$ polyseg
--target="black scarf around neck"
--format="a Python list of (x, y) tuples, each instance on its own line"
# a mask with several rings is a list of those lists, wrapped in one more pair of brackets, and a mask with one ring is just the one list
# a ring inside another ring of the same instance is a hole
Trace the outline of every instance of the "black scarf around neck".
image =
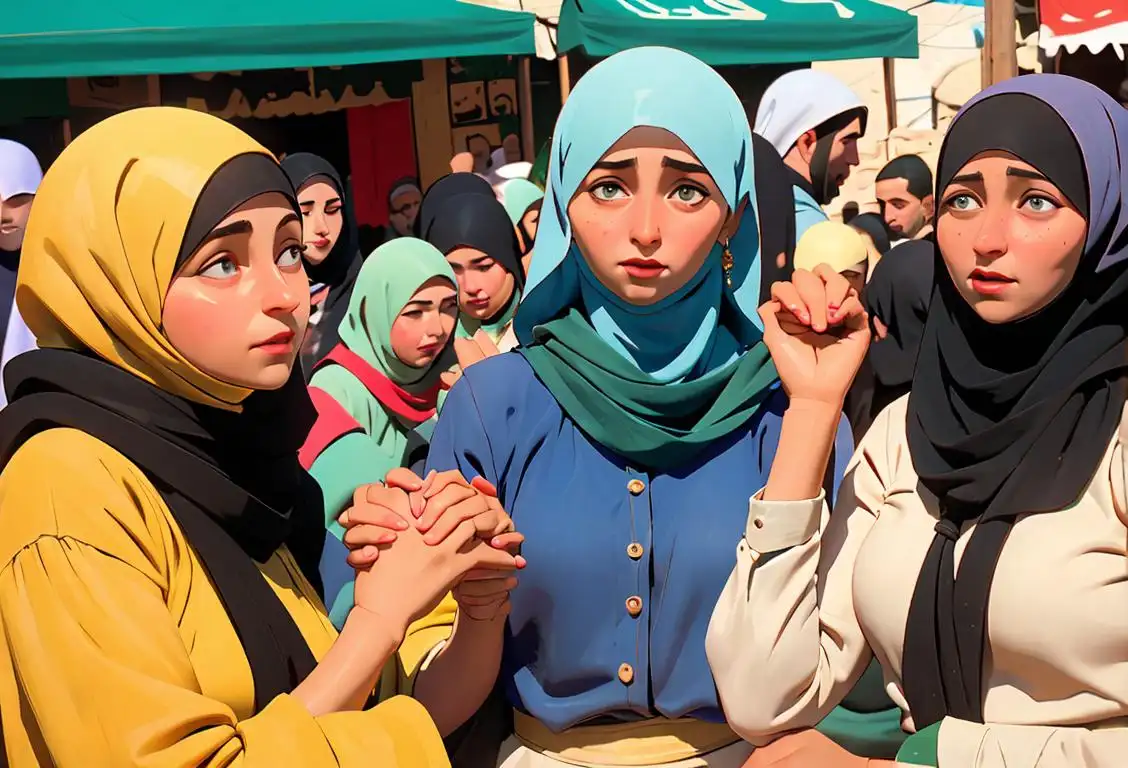
[(298, 464), (297, 451), (316, 417), (298, 367), (282, 390), (252, 393), (239, 413), (201, 406), (176, 397), (101, 359), (75, 351), (43, 349), (22, 354), (9, 363), (3, 373), (10, 404), (0, 413), (0, 466), (5, 465), (19, 447), (38, 432), (60, 427), (78, 429), (103, 442), (137, 465), (155, 486), (209, 574), (246, 653), (253, 675), (256, 712), (278, 695), (289, 692), (311, 672), (316, 663), (296, 624), (256, 567), (287, 543), (303, 571), (317, 586), (317, 564), (324, 538), (323, 503), (319, 486)]
[[(1099, 231), (1092, 231), (1073, 280), (1051, 304), (1030, 317), (1001, 325), (983, 321), (959, 294), (937, 250), (936, 283), (916, 365), (909, 402), (907, 433), (913, 464), (922, 484), (939, 499), (940, 518), (916, 585), (908, 615), (902, 664), (906, 698), (918, 731), (948, 716), (983, 723), (983, 666), (987, 636), (988, 599), (1000, 553), (1018, 516), (1064, 511), (1083, 495), (1118, 428), (1125, 404), (1128, 355), (1125, 306), (1128, 299), (1128, 264), (1120, 263), (1097, 273), (1100, 260), (1128, 247), (1119, 232), (1118, 213), (1090, 211), (1090, 190), (1079, 145), (1061, 116), (1041, 100), (1025, 94), (1006, 94), (988, 98), (971, 107), (951, 127), (940, 160), (937, 202), (951, 178), (974, 156), (989, 148), (1009, 151), (1045, 173)], [(954, 552), (963, 524), (976, 523), (956, 573)]]

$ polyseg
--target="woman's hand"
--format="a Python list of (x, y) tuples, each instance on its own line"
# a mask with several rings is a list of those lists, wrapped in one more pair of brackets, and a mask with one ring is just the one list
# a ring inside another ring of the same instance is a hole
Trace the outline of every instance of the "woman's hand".
[(767, 746), (756, 748), (742, 768), (839, 768), (891, 768), (897, 764), (892, 761), (866, 758), (854, 755), (815, 729), (808, 729), (782, 736)]
[[(424, 481), (406, 468), (397, 468), (387, 474), (386, 485), (374, 484), (364, 487), (364, 504), (354, 504), (338, 521), (347, 529), (344, 541), (349, 549), (348, 562), (353, 568), (366, 568), (378, 555), (380, 545), (394, 539), (395, 531), (381, 530), (386, 525), (396, 525), (396, 530), (402, 530), (387, 513), (392, 512), (401, 520), (408, 516), (415, 521), (414, 527), (423, 534), (426, 543), (434, 545), (442, 542), (464, 522), (470, 522), (480, 538), (487, 540), (490, 546), (503, 550), (519, 549), (523, 536), (513, 530), (513, 523), (498, 501), (494, 487), (483, 478), (475, 478), (474, 483), (467, 483), (459, 471), (432, 472)], [(365, 526), (369, 530), (349, 536), (349, 531), (358, 526)], [(518, 567), (524, 567), (524, 559), (517, 554)]]
[(462, 371), (460, 366), (456, 365), (448, 370), (440, 373), (440, 384), (442, 388), (448, 391), (454, 386), (461, 377)]
[(367, 567), (379, 557), (379, 547), (394, 542), (398, 533), (409, 529), (414, 518), (409, 503), (402, 503), (409, 499), (406, 495), (385, 494), (383, 485), (378, 484), (360, 486), (355, 490), (352, 505), (343, 512), (337, 521), (345, 530), (343, 541), (350, 552), (356, 552), (358, 561)]
[[(411, 623), (431, 612), (451, 589), (469, 572), (484, 571), (492, 574), (511, 573), (518, 568), (516, 558), (505, 550), (493, 548), (479, 539), (477, 531), (470, 521), (463, 521), (444, 541), (432, 546), (423, 541), (423, 534), (411, 527), (399, 535), (394, 543), (379, 545), (379, 558), (366, 568), (358, 569), (354, 587), (355, 607), (379, 617), (398, 632), (401, 639)], [(398, 489), (389, 489), (403, 496), (399, 505), (407, 503), (406, 493)]]
[(785, 390), (791, 400), (807, 399), (840, 406), (866, 353), (870, 336), (866, 315), (857, 295), (846, 279), (826, 265), (819, 265), (813, 273), (797, 269), (790, 282), (778, 282), (772, 285), (772, 299), (758, 310), (764, 325), (764, 339), (778, 371)]
[(500, 351), (490, 336), (484, 331), (480, 329), (470, 338), (460, 338), (455, 340), (454, 347), (460, 368), (464, 370), (471, 365), (484, 359), (500, 354)]
[[(507, 617), (510, 608), (509, 594), (518, 584), (517, 576), (510, 574), (500, 574), (495, 571), (478, 570), (467, 573), (452, 592), (461, 612), (473, 621), (493, 621)], [(524, 536), (513, 530), (513, 523), (498, 501), (496, 488), (479, 475), (470, 484), (484, 496), (497, 518), (496, 528), (501, 531), (489, 541), (491, 546), (506, 549), (514, 555), (519, 568), (525, 567), (525, 560), (519, 553)]]

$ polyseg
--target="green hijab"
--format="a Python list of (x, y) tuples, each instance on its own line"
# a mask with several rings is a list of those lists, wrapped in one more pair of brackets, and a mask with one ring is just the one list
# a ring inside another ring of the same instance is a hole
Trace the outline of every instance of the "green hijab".
[(533, 204), (543, 199), (544, 191), (533, 183), (524, 179), (514, 179), (504, 183), (501, 187), (501, 201), (514, 225), (520, 224), (523, 218)]
[(427, 242), (411, 237), (400, 237), (385, 243), (365, 259), (357, 277), (346, 314), (340, 326), (339, 335), (346, 347), (398, 385), (415, 389), (426, 389), (434, 385), (440, 373), (449, 367), (451, 345), (426, 368), (410, 367), (396, 356), (391, 346), (390, 333), (392, 326), (402, 309), (423, 284), (436, 277), (441, 277), (455, 287), (457, 283), (452, 269), (441, 252)]
[(508, 304), (503, 310), (488, 321), (481, 321), (464, 312), (460, 312), (458, 324), (455, 335), (459, 338), (472, 338), (479, 329), (485, 331), (496, 345), (504, 335), (515, 315), (520, 302), (521, 294), (519, 288), (515, 285)]

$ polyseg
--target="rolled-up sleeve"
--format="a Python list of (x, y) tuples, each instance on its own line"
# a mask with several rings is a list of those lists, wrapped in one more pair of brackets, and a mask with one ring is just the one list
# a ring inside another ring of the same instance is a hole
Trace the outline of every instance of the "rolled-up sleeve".
[(8, 742), (8, 764), (20, 766), (145, 766), (153, 768), (199, 766), (447, 766), (447, 761), (439, 735), (423, 707), (407, 697), (395, 697), (367, 711), (313, 717), (298, 700), (283, 694), (254, 716), (241, 721), (228, 706), (201, 693), (190, 658), (157, 582), (131, 565), (71, 538), (44, 536), (22, 550), (0, 572), (0, 618), (4, 631), (0, 668), (0, 713), (5, 733), (21, 729), (29, 738)]
[(848, 694), (873, 657), (853, 609), (852, 576), (858, 551), (874, 522), (883, 497), (884, 442), (867, 436), (847, 467), (833, 516), (822, 498), (787, 502), (764, 502), (757, 493), (750, 501), (745, 535), (737, 547), (737, 562), (716, 605), (707, 634), (706, 651), (726, 717), (734, 731), (753, 744), (764, 744), (785, 731), (814, 726)]

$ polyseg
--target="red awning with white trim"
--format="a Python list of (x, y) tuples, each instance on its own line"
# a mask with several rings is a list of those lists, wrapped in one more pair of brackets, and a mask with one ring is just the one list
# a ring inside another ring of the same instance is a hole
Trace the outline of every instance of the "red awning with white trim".
[(1083, 47), (1096, 54), (1110, 45), (1121, 59), (1125, 58), (1125, 50), (1128, 46), (1128, 0), (1039, 0), (1039, 14), (1040, 24), (1039, 45), (1049, 55), (1055, 55), (1063, 49), (1068, 53), (1072, 53)]

